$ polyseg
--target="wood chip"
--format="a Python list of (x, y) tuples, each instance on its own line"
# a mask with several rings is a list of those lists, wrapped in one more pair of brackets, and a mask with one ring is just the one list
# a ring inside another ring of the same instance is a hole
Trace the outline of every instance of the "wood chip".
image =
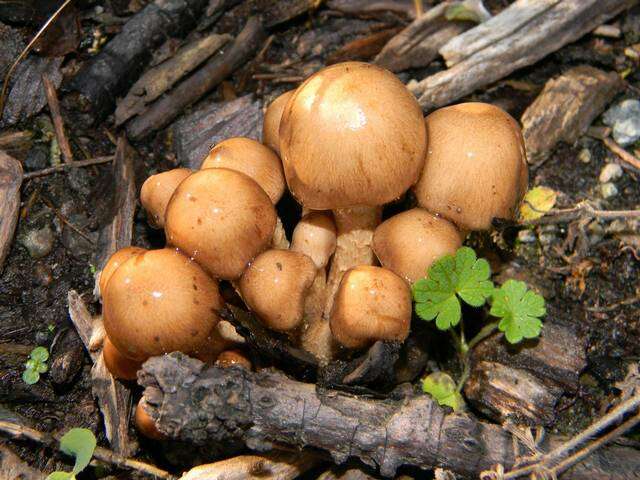
[(25, 462), (24, 462), (6, 446), (0, 444), (0, 474), (2, 474), (2, 478), (10, 479), (31, 480), (45, 480), (45, 474), (31, 467)]
[(327, 5), (329, 8), (346, 14), (364, 16), (390, 12), (404, 16), (408, 18), (415, 18), (415, 0), (328, 0)]
[(20, 189), (22, 182), (23, 174), (21, 164), (16, 160), (0, 150), (0, 272), (5, 259), (11, 247), (14, 234), (17, 223), (20, 203)]

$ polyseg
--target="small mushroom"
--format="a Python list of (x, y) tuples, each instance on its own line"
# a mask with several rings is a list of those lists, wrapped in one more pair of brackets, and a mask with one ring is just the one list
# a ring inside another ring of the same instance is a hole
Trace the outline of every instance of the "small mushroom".
[(106, 367), (112, 375), (116, 378), (124, 380), (136, 380), (137, 376), (137, 371), (141, 368), (142, 362), (130, 359), (121, 354), (113, 344), (108, 337), (105, 337), (103, 343), (103, 348), (102, 353), (104, 362)]
[(147, 213), (148, 223), (155, 228), (163, 228), (165, 221), (165, 212), (169, 201), (175, 190), (180, 183), (193, 172), (185, 168), (177, 168), (150, 176), (143, 184), (140, 193), (140, 202)]
[(238, 365), (248, 370), (252, 370), (252, 364), (248, 357), (244, 353), (239, 350), (226, 350), (221, 352), (216, 361), (215, 360), (215, 365), (225, 368), (235, 365)]
[(284, 108), (279, 131), (281, 153), (286, 179), (293, 196), (306, 208), (314, 210), (333, 210), (338, 231), (337, 248), (329, 274), (326, 313), (330, 311), (335, 292), (345, 271), (356, 265), (372, 264), (376, 261), (371, 248), (373, 232), (380, 219), (380, 206), (399, 197), (416, 182), (423, 168), (427, 145), (427, 134), (421, 110), (415, 98), (398, 78), (388, 71), (374, 65), (358, 62), (346, 62), (327, 67), (308, 78), (293, 94)]
[(411, 292), (406, 282), (396, 274), (382, 267), (368, 266), (360, 266), (348, 270), (342, 278), (331, 313), (330, 323), (333, 336), (339, 343), (348, 348), (363, 348), (378, 340), (403, 341), (408, 337), (412, 312)]
[(280, 151), (279, 130), (282, 114), (286, 104), (293, 94), (295, 90), (289, 90), (279, 96), (270, 103), (265, 112), (263, 123), (263, 143), (280, 155)]
[(153, 440), (165, 440), (166, 436), (158, 430), (153, 420), (144, 409), (146, 403), (143, 397), (141, 398), (136, 407), (134, 416), (134, 420), (136, 428), (143, 436)]
[(121, 249), (115, 252), (107, 261), (99, 276), (98, 282), (99, 290), (98, 294), (102, 295), (105, 290), (108, 281), (119, 266), (130, 258), (144, 252), (144, 248), (130, 246)]
[(231, 280), (239, 278), (251, 260), (269, 246), (274, 233), (277, 218), (274, 207), (266, 192), (253, 180), (245, 174), (225, 168), (211, 168), (195, 172), (181, 183), (176, 190), (167, 208), (165, 230), (168, 243), (183, 251), (216, 278)]
[(152, 356), (175, 351), (196, 355), (206, 346), (219, 319), (218, 312), (224, 306), (218, 290), (217, 281), (211, 278), (193, 261), (175, 249), (166, 248), (141, 253), (122, 263), (112, 276), (103, 295), (103, 314), (106, 333), (117, 350), (130, 359), (143, 361)]
[(373, 249), (382, 266), (392, 271), (404, 279), (410, 284), (425, 276), (432, 263), (447, 254), (454, 254), (461, 245), (463, 239), (456, 226), (444, 218), (436, 216), (421, 208), (415, 208), (396, 215), (390, 218), (378, 226), (374, 234)]
[(528, 173), (523, 138), (517, 122), (508, 114), (499, 108), (486, 103), (464, 103), (439, 109), (427, 116), (425, 122), (429, 139), (429, 146), (422, 175), (415, 187), (415, 193), (419, 204), (431, 212), (441, 215), (465, 230), (489, 230), (494, 219), (514, 219), (519, 205), (527, 189)]
[(239, 285), (242, 297), (249, 308), (255, 313), (265, 326), (273, 330), (283, 332), (289, 332), (299, 327), (303, 319), (305, 299), (309, 288), (313, 283), (316, 273), (316, 269), (312, 260), (306, 255), (293, 251), (272, 249), (261, 254), (255, 259), (240, 278)]

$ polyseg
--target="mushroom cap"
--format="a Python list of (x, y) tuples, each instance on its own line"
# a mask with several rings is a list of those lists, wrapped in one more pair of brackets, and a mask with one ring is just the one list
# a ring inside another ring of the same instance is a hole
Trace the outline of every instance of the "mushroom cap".
[(405, 281), (393, 272), (382, 267), (368, 266), (358, 266), (347, 271), (341, 281), (330, 316), (331, 331), (336, 341), (348, 348), (362, 348), (378, 340), (401, 341), (408, 337), (412, 312), (411, 292)]
[(167, 241), (187, 254), (215, 277), (230, 280), (240, 277), (250, 261), (270, 244), (276, 226), (276, 213), (271, 201), (263, 189), (247, 175), (233, 170), (222, 168), (214, 168), (196, 171), (178, 186), (167, 208), (165, 229)]
[(225, 368), (235, 365), (238, 365), (248, 370), (252, 370), (252, 364), (248, 357), (240, 350), (226, 350), (221, 352), (216, 361), (215, 360), (215, 365)]
[(141, 368), (142, 362), (130, 359), (121, 354), (107, 336), (104, 339), (102, 352), (105, 365), (111, 374), (116, 378), (124, 380), (136, 380), (137, 376), (137, 371)]
[(415, 183), (422, 170), (427, 146), (427, 137), (421, 110), (416, 100), (400, 80), (390, 72), (374, 65), (360, 62), (347, 62), (326, 67), (310, 77), (295, 91), (285, 107), (280, 126), (280, 148), (287, 182), (292, 193), (305, 207), (316, 211), (361, 205), (378, 206), (396, 199)]
[(373, 249), (382, 266), (392, 271), (404, 279), (410, 284), (425, 276), (432, 263), (447, 254), (454, 254), (462, 243), (462, 237), (454, 224), (421, 208), (414, 208), (391, 217), (377, 227), (374, 233), (373, 244)]
[(224, 306), (218, 290), (217, 281), (209, 277), (197, 264), (175, 249), (148, 250), (127, 260), (114, 272), (103, 295), (103, 313), (105, 330), (114, 346), (124, 355), (135, 360), (143, 361), (152, 356), (177, 351), (189, 354), (195, 354), (206, 345), (219, 319), (218, 312)]
[(112, 254), (109, 258), (100, 274), (99, 283), (99, 288), (102, 296), (103, 295), (107, 284), (112, 275), (120, 265), (133, 256), (137, 255), (146, 251), (144, 248), (130, 246), (121, 249)]
[(280, 250), (272, 249), (263, 253), (256, 258), (242, 276), (239, 283), (241, 294), (246, 304), (258, 317), (266, 327), (278, 331), (289, 331), (298, 327), (303, 320), (304, 306), (307, 291), (312, 284), (316, 274), (316, 268), (312, 260), (304, 254), (288, 250)]
[(141, 398), (136, 407), (134, 417), (136, 428), (143, 436), (153, 440), (163, 440), (167, 437), (159, 431), (156, 426), (155, 423), (149, 415), (144, 409), (145, 402), (144, 398)]
[(518, 206), (527, 189), (528, 173), (523, 138), (517, 122), (508, 114), (499, 108), (486, 103), (465, 103), (435, 110), (425, 119), (429, 140), (429, 147), (423, 172), (415, 188), (416, 197), (421, 206), (454, 222), (461, 228), (469, 230), (490, 230), (494, 218), (511, 219), (515, 218)]
[(140, 201), (147, 214), (148, 223), (155, 228), (163, 228), (165, 221), (165, 212), (170, 199), (178, 185), (193, 172), (185, 168), (177, 168), (171, 170), (159, 173), (151, 176), (143, 183), (140, 194)]
[(293, 232), (290, 249), (304, 254), (311, 258), (318, 269), (325, 268), (331, 256), (335, 252), (337, 239), (336, 226), (332, 216), (330, 212), (322, 211), (313, 211), (304, 216), (298, 223)]
[(226, 168), (243, 173), (251, 178), (262, 187), (274, 204), (278, 202), (285, 190), (285, 180), (281, 162), (277, 155), (269, 148), (253, 139), (242, 137), (235, 137), (220, 142), (212, 148), (202, 164), (201, 169), (214, 168)]
[(289, 90), (279, 96), (269, 104), (264, 115), (263, 126), (263, 143), (279, 154), (280, 154), (279, 128), (283, 111), (287, 102), (293, 94), (295, 90)]

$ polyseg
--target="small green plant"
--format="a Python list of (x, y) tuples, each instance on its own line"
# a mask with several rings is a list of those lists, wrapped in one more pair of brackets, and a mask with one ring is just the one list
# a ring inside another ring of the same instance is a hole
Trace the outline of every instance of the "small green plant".
[[(451, 332), (463, 366), (463, 373), (456, 385), (447, 374), (450, 382), (440, 375), (434, 380), (431, 375), (424, 380), (423, 390), (433, 396), (440, 405), (447, 405), (456, 410), (464, 403), (460, 394), (469, 374), (469, 352), (477, 343), (497, 330), (503, 332), (507, 341), (516, 344), (524, 339), (539, 337), (542, 327), (541, 319), (546, 313), (544, 298), (529, 289), (523, 281), (509, 280), (499, 287), (495, 286), (491, 280), (490, 264), (484, 259), (478, 259), (474, 250), (468, 247), (461, 247), (454, 256), (447, 255), (432, 264), (426, 277), (417, 281), (413, 286), (413, 293), (416, 314), (421, 318), (428, 321), (434, 320), (438, 329)], [(484, 326), (473, 339), (466, 341), (462, 318), (462, 302), (474, 307), (483, 307), (488, 301), (491, 305), (489, 314), (497, 319)]]
[(46, 363), (49, 358), (49, 351), (44, 347), (39, 346), (33, 349), (30, 354), (29, 358), (25, 364), (25, 369), (22, 375), (23, 381), (28, 384), (32, 385), (38, 382), (40, 378), (40, 374), (44, 373), (49, 369)]
[(68, 472), (56, 471), (47, 476), (46, 480), (75, 480), (77, 474), (84, 470), (91, 460), (96, 446), (96, 438), (90, 430), (83, 428), (73, 428), (66, 433), (60, 440), (60, 451), (75, 458), (75, 462), (72, 471)]

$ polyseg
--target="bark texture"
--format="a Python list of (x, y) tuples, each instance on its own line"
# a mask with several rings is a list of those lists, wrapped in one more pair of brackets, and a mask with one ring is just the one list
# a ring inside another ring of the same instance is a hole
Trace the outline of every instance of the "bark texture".
[(17, 223), (20, 204), (20, 191), (23, 175), (22, 166), (17, 160), (0, 150), (0, 271), (2, 271), (2, 266), (11, 246), (15, 230)]

